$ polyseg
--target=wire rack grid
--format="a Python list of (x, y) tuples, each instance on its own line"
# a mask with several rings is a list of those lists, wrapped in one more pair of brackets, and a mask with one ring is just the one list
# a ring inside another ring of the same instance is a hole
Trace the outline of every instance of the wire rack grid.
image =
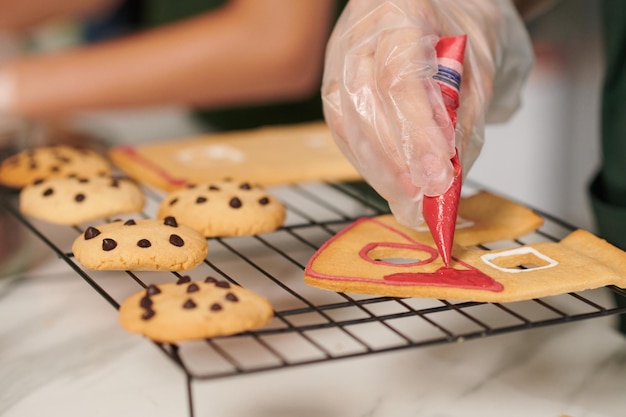
[[(156, 344), (187, 376), (190, 407), (192, 416), (191, 383), (196, 380), (210, 380), (403, 349), (449, 343), (626, 312), (626, 308), (614, 306), (607, 292), (626, 298), (625, 290), (612, 286), (595, 290), (512, 303), (482, 303), (429, 299), (380, 297), (331, 292), (307, 286), (303, 280), (303, 269), (313, 253), (334, 234), (358, 218), (387, 212), (386, 206), (365, 196), (349, 184), (319, 183), (271, 187), (269, 191), (284, 202), (288, 210), (284, 226), (274, 232), (253, 236), (209, 239), (209, 253), (203, 264), (186, 274), (193, 280), (213, 276), (246, 287), (268, 298), (275, 309), (275, 318), (262, 329), (231, 336), (175, 344)], [(22, 216), (18, 209), (15, 194), (2, 199), (6, 208), (56, 252), (58, 256), (116, 309), (130, 295), (151, 285), (177, 281), (181, 274), (165, 272), (86, 271), (72, 255), (71, 243), (89, 224), (70, 227), (53, 225)], [(543, 241), (558, 241), (574, 228), (541, 212), (545, 219), (544, 225), (537, 231), (513, 241), (501, 241), (483, 246), (487, 249), (513, 247)], [(126, 217), (153, 217), (165, 193), (146, 187), (147, 203), (142, 213)]]

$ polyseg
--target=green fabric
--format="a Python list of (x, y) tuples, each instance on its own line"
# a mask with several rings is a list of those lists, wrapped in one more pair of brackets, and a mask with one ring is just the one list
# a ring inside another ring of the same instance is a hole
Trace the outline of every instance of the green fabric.
[[(604, 32), (605, 75), (602, 99), (602, 132), (602, 162), (601, 175), (605, 193), (604, 197), (613, 204), (626, 206), (626, 49), (626, 3), (622, 0), (605, 0), (603, 4)], [(626, 216), (621, 220), (626, 223)]]
[(226, 4), (228, 0), (148, 0), (143, 3), (143, 15), (144, 25), (148, 27), (155, 27), (160, 26), (194, 16), (200, 13), (218, 8)]
[[(266, 125), (278, 125), (323, 120), (322, 102), (320, 93), (316, 92), (312, 96), (297, 102), (281, 102), (265, 105), (232, 108), (214, 109), (209, 110), (197, 109), (195, 116), (209, 126), (218, 130), (228, 130), (249, 129)], [(228, 0), (152, 0), (145, 2), (144, 18), (146, 27), (155, 27), (193, 16), (199, 13), (217, 8), (226, 4)], [(348, 0), (338, 0), (336, 15), (337, 18)]]
[[(602, 12), (604, 32), (605, 75), (602, 94), (601, 138), (602, 160), (601, 168), (590, 187), (591, 199), (599, 235), (626, 251), (626, 23), (626, 0), (604, 0), (602, 4)], [(620, 330), (626, 334), (626, 315), (621, 315)], [(622, 307), (626, 306), (626, 298), (615, 295), (617, 304)]]

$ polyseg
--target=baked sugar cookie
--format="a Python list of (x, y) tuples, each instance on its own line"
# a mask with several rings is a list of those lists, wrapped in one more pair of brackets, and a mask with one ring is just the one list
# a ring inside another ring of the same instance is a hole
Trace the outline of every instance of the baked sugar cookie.
[(14, 188), (21, 188), (37, 180), (59, 177), (75, 176), (86, 177), (111, 174), (111, 166), (107, 158), (92, 150), (64, 145), (55, 145), (25, 150), (6, 159), (0, 165), (0, 184)]
[(305, 269), (305, 282), (310, 285), (334, 291), (400, 297), (419, 297), (484, 302), (511, 302), (596, 288), (611, 284), (626, 287), (626, 253), (584, 230), (576, 230), (559, 242), (544, 242), (507, 249), (490, 251), (454, 245), (449, 267), (445, 267), (431, 238), (386, 218), (361, 218), (338, 233), (321, 247), (310, 259)]
[(543, 225), (544, 219), (529, 208), (492, 193), (482, 191), (467, 197), (462, 198), (459, 205), (457, 221), (455, 230), (454, 241), (461, 246), (469, 246), (493, 242), (500, 240), (509, 240), (518, 238), (533, 232)]
[(83, 234), (75, 239), (72, 248), (75, 257), (84, 267), (91, 270), (178, 271), (190, 270), (200, 264), (205, 258), (208, 252), (208, 245), (206, 239), (196, 231), (186, 226), (178, 224), (175, 218), (169, 217), (163, 220), (143, 219), (111, 222), (94, 227), (88, 227)]
[(107, 176), (54, 178), (37, 180), (21, 189), (19, 197), (20, 209), (22, 213), (52, 223), (67, 225), (71, 225), (127, 213), (141, 212), (145, 202), (144, 195), (139, 186), (132, 180)]
[(329, 130), (324, 121), (291, 125), (269, 126), (246, 130), (207, 134), (134, 146), (124, 145), (111, 148), (107, 154), (117, 167), (143, 184), (148, 184), (165, 191), (171, 191), (187, 185), (216, 181), (229, 177), (243, 182), (252, 179), (263, 186), (289, 184), (313, 181), (328, 181), (361, 180), (360, 175), (337, 147)]
[(179, 222), (196, 230), (206, 237), (252, 235), (272, 231), (281, 226), (285, 220), (286, 211), (283, 203), (268, 193), (263, 187), (246, 182), (224, 180), (215, 182), (193, 185), (172, 192), (160, 203), (157, 218), (164, 218), (168, 216), (174, 216)]
[(229, 335), (258, 328), (269, 322), (273, 316), (273, 308), (267, 299), (242, 287), (210, 277), (203, 281), (190, 281), (188, 277), (182, 277), (179, 282), (158, 285), (151, 285), (144, 290), (133, 295), (123, 302), (119, 311), (119, 322), (128, 332), (142, 334), (155, 341), (167, 343)]

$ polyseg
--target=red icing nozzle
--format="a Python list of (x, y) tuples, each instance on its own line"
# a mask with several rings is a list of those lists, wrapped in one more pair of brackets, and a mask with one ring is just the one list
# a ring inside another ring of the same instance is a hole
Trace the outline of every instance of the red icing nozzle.
[(446, 267), (450, 264), (455, 229), (462, 184), (462, 171), (457, 152), (451, 161), (455, 172), (453, 181), (450, 187), (444, 194), (437, 196), (425, 196), (423, 200), (423, 211), (424, 219), (431, 233)]
[[(458, 155), (458, 150), (455, 149), (455, 154), (451, 161), (454, 169), (454, 179), (449, 189), (441, 195), (432, 197), (425, 196), (423, 200), (423, 215), (446, 267), (450, 264), (456, 222), (462, 184), (462, 169)], [(447, 112), (452, 123), (456, 127), (457, 111), (459, 103), (459, 93), (463, 69), (463, 59), (466, 42), (466, 35), (450, 37), (442, 37), (436, 46), (438, 61), (438, 72), (434, 77), (440, 88)]]

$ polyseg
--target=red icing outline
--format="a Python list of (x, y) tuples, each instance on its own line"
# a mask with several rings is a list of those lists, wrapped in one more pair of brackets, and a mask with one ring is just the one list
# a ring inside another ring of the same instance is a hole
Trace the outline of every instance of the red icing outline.
[[(342, 276), (320, 273), (313, 270), (312, 266), (322, 252), (336, 240), (364, 222), (372, 222), (407, 240), (410, 243), (382, 242), (371, 242), (364, 245), (359, 251), (359, 257), (366, 262), (376, 265), (383, 265), (391, 267), (404, 268), (411, 266), (416, 266), (430, 262), (436, 258), (437, 254), (436, 249), (415, 240), (404, 233), (376, 219), (368, 218), (360, 218), (349, 225), (323, 244), (313, 255), (309, 260), (305, 268), (305, 274), (314, 278), (329, 280), (353, 282), (363, 282), (394, 286), (431, 286), (486, 290), (499, 293), (505, 289), (501, 284), (478, 269), (454, 257), (453, 258), (457, 263), (468, 269), (463, 270), (443, 267), (432, 273), (424, 272), (409, 272), (405, 271), (383, 276), (382, 279)], [(391, 247), (413, 248), (434, 254), (434, 256), (425, 261), (408, 264), (396, 264), (372, 259), (367, 254), (380, 245)]]
[(369, 254), (370, 252), (379, 247), (404, 248), (413, 249), (418, 251), (427, 252), (430, 256), (428, 259), (415, 262), (400, 264), (405, 267), (422, 265), (430, 263), (435, 260), (438, 255), (436, 250), (427, 245), (417, 244), (419, 245), (411, 244), (405, 244), (390, 242), (373, 242), (365, 245), (359, 252), (360, 257), (368, 262), (380, 265), (394, 266), (398, 266), (399, 264), (373, 259)]
[(183, 186), (187, 184), (187, 180), (172, 177), (169, 173), (159, 166), (146, 158), (141, 156), (134, 147), (130, 146), (118, 146), (117, 150), (136, 162), (160, 176), (164, 181), (173, 186), (178, 187)]

